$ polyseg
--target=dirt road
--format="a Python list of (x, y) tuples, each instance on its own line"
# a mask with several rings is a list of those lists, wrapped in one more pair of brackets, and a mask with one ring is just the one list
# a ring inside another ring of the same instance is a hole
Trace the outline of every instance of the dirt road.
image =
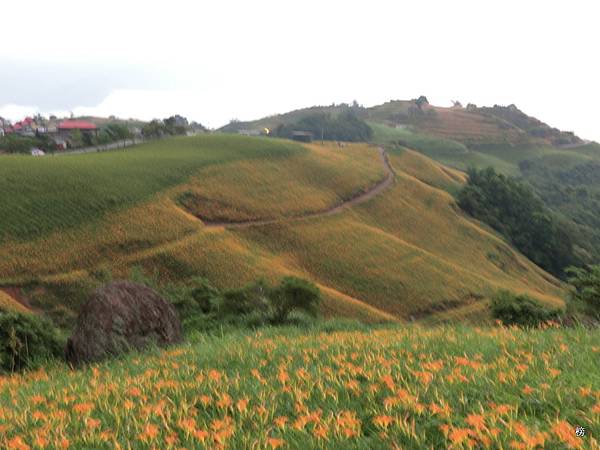
[(237, 222), (214, 222), (206, 221), (199, 217), (208, 228), (225, 228), (232, 229), (273, 224), (274, 223), (309, 219), (334, 215), (346, 209), (365, 202), (374, 197), (387, 188), (393, 183), (394, 177), (394, 173), (384, 149), (380, 146), (378, 149), (386, 174), (385, 178), (367, 191), (359, 194), (329, 209), (301, 215), (274, 219), (256, 220)]

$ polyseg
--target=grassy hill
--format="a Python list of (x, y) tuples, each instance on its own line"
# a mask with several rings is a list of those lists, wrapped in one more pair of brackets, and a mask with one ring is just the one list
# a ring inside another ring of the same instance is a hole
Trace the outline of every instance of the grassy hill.
[(530, 184), (547, 205), (557, 213), (573, 231), (581, 260), (588, 262), (600, 262), (600, 178), (596, 175), (600, 166), (600, 144), (582, 142), (577, 146), (569, 145), (565, 147), (553, 145), (538, 139), (522, 144), (512, 144), (490, 141), (486, 144), (475, 145), (469, 140), (460, 141), (437, 137), (411, 129), (397, 128), (382, 124), (371, 122), (376, 142), (394, 148), (412, 148), (444, 164), (464, 171), (470, 166), (480, 168), (493, 167), (499, 172), (520, 178)]
[[(459, 448), (600, 448), (600, 387), (596, 376), (600, 369), (600, 332), (580, 329), (524, 330), (497, 328), (391, 326), (375, 328), (336, 323), (305, 329), (279, 328), (231, 333), (221, 337), (201, 335), (178, 347), (127, 357), (73, 371), (56, 362), (48, 369), (0, 378), (0, 447), (11, 449), (31, 448), (174, 448), (336, 448), (359, 449), (401, 448), (420, 449)], [(575, 436), (577, 425), (585, 428), (585, 437)]]
[[(487, 320), (487, 298), (500, 288), (529, 294), (549, 304), (562, 304), (563, 288), (558, 281), (532, 264), (492, 231), (458, 212), (449, 193), (458, 190), (465, 176), (416, 152), (400, 148), (389, 150), (389, 160), (395, 172), (393, 185), (367, 202), (331, 215), (298, 220), (292, 217), (328, 210), (379, 183), (386, 175), (377, 149), (365, 144), (348, 145), (342, 149), (332, 144), (304, 146), (283, 140), (225, 135), (207, 135), (147, 143), (130, 151), (43, 158), (7, 157), (0, 168), (0, 214), (7, 219), (0, 224), (0, 285), (19, 289), (32, 306), (46, 311), (68, 326), (81, 302), (108, 270), (116, 277), (127, 276), (132, 267), (140, 266), (150, 273), (157, 271), (162, 281), (182, 280), (202, 274), (218, 287), (236, 287), (261, 277), (274, 281), (285, 275), (296, 275), (317, 282), (326, 297), (321, 311), (327, 316), (345, 316), (373, 322), (413, 319), (432, 321), (455, 319)], [(238, 228), (206, 226), (200, 218), (210, 221), (276, 220), (266, 225)]]
[(26, 313), (30, 311), (23, 305), (6, 292), (0, 290), (0, 310), (15, 312)]

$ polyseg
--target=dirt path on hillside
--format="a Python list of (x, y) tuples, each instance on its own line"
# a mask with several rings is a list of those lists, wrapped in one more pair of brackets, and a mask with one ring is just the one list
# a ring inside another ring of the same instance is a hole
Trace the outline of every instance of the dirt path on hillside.
[(257, 226), (269, 225), (275, 223), (292, 221), (331, 216), (349, 208), (365, 202), (374, 197), (387, 188), (393, 183), (394, 177), (394, 172), (389, 162), (387, 154), (383, 148), (379, 147), (378, 149), (386, 174), (384, 179), (365, 192), (359, 194), (331, 208), (321, 211), (294, 216), (272, 219), (261, 219), (237, 222), (225, 222), (227, 221), (215, 222), (207, 221), (199, 217), (207, 228), (221, 228), (236, 229)]

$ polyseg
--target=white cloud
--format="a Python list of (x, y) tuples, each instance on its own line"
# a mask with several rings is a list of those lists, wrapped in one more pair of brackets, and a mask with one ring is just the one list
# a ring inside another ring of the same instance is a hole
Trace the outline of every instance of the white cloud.
[(26, 106), (10, 104), (0, 106), (0, 117), (14, 121), (21, 119), (27, 116), (32, 116), (38, 113), (39, 109), (33, 106)]
[[(170, 80), (170, 86), (142, 86), (143, 92), (115, 85), (112, 93), (92, 110), (123, 116), (166, 116), (175, 110), (216, 127), (234, 117), (246, 119), (318, 103), (324, 104), (355, 99), (369, 105), (395, 98), (410, 98), (423, 94), (438, 103), (453, 99), (480, 104), (514, 104), (554, 126), (575, 131), (584, 136), (600, 140), (600, 127), (594, 110), (600, 99), (596, 77), (600, 64), (596, 59), (598, 3), (584, 0), (558, 1), (486, 0), (425, 0), (417, 2), (307, 0), (302, 2), (260, 0), (251, 2), (228, 0), (205, 2), (176, 0), (139, 2), (107, 0), (91, 11), (75, 2), (64, 0), (47, 1), (30, 0), (28, 8), (37, 13), (24, 15), (18, 1), (3, 5), (2, 15), (12, 19), (2, 23), (1, 40), (10, 44), (0, 46), (0, 58), (19, 58), (53, 63), (96, 64), (99, 77), (110, 75), (114, 67), (134, 67), (149, 74), (163, 74)], [(49, 86), (59, 96), (61, 89)]]

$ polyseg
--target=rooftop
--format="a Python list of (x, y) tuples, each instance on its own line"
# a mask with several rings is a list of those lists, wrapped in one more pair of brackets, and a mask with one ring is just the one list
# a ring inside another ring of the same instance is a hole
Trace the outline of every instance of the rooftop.
[(58, 126), (58, 130), (69, 130), (74, 129), (89, 130), (93, 130), (97, 129), (96, 125), (90, 122), (82, 120), (66, 120), (61, 122)]

